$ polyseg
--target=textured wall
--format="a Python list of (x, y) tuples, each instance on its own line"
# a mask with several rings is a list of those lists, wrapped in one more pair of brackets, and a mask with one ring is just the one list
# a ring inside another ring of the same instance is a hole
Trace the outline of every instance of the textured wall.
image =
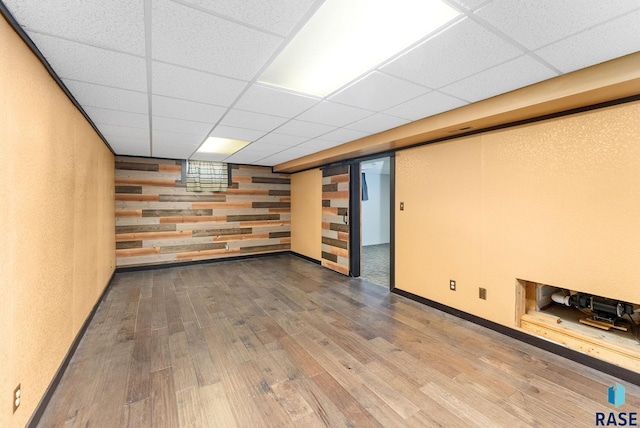
[(291, 249), (295, 252), (320, 261), (321, 259), (321, 239), (322, 207), (321, 203), (322, 195), (322, 173), (320, 169), (315, 169), (298, 173), (291, 175), (291, 232), (292, 236)]
[(233, 184), (226, 192), (204, 193), (188, 192), (181, 182), (181, 162), (172, 160), (128, 157), (116, 157), (116, 253), (118, 266), (128, 266), (170, 263), (290, 250), (290, 178), (288, 174), (273, 174), (270, 167), (246, 166), (233, 166), (232, 175)]
[[(396, 157), (397, 201), (405, 203), (405, 211), (396, 210), (396, 287), (509, 326), (514, 326), (516, 278), (640, 303), (640, 289), (636, 286), (640, 272), (640, 153), (640, 103), (637, 102), (399, 152)], [(478, 299), (478, 287), (488, 288), (487, 301)], [(449, 279), (457, 280), (457, 292), (448, 291)]]
[[(0, 222), (4, 230), (0, 237), (0, 398), (0, 427), (21, 427), (26, 424), (55, 374), (80, 328), (103, 291), (115, 267), (114, 216), (113, 197), (114, 161), (111, 153), (30, 51), (4, 20), (0, 19), (0, 147), (3, 165), (0, 169)], [(13, 415), (10, 397), (19, 382), (22, 389), (22, 404)]]

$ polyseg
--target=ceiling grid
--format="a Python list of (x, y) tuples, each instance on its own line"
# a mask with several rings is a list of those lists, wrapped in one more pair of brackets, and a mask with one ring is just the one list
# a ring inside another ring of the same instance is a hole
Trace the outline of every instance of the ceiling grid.
[[(229, 162), (273, 166), (412, 122), (632, 53), (640, 51), (640, 6), (636, 0), (605, 2), (598, 0), (541, 0), (533, 2), (514, 2), (510, 0), (445, 0), (459, 15), (401, 52), (324, 97), (305, 95), (259, 83), (260, 77), (323, 4), (323, 0), (152, 0), (61, 0), (53, 2), (34, 0), (2, 0), (117, 154), (125, 155), (222, 160)], [(208, 135), (252, 141), (248, 146), (232, 155), (207, 155), (196, 151)]]

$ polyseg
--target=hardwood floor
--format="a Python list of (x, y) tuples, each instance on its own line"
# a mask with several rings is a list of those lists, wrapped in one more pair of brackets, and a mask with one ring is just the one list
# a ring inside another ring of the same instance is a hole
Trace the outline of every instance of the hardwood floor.
[[(262, 427), (279, 426), (330, 427), (469, 426), (595, 426), (595, 413), (617, 410), (607, 403), (607, 390), (617, 379), (386, 291), (361, 279), (347, 278), (294, 256), (280, 255), (267, 258), (223, 262), (159, 270), (117, 274), (113, 286), (99, 308), (41, 419), (40, 426), (143, 427)], [(627, 383), (626, 403), (618, 411), (636, 411), (640, 406), (640, 388)]]

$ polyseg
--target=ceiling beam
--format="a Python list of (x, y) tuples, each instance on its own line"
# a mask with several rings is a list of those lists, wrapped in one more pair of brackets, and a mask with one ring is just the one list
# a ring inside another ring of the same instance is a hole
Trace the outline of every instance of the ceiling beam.
[(488, 99), (445, 112), (306, 156), (274, 166), (274, 171), (292, 173), (344, 160), (367, 156), (449, 138), (456, 135), (488, 129), (559, 113), (597, 104), (604, 103), (640, 94), (640, 52), (635, 53), (538, 83)]

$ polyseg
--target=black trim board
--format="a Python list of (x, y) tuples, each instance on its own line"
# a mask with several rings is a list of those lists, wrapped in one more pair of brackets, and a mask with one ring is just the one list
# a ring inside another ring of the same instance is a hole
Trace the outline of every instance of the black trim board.
[(291, 254), (291, 250), (285, 250), (283, 251), (278, 251), (266, 253), (254, 254), (249, 254), (243, 255), (209, 259), (185, 261), (186, 262), (179, 262), (155, 264), (132, 266), (118, 267), (115, 272), (117, 273), (163, 269), (176, 267), (180, 267), (203, 264), (214, 263), (219, 262), (240, 260), (274, 256), (285, 254)]
[(431, 300), (406, 291), (395, 288), (392, 293), (399, 295), (476, 324), (536, 347), (542, 349), (570, 360), (618, 378), (627, 382), (640, 386), (640, 373), (635, 372), (565, 347), (555, 343), (527, 333), (494, 322), (443, 304)]
[(250, 254), (239, 256), (235, 256), (223, 258), (206, 259), (172, 263), (143, 265), (138, 266), (120, 267), (115, 270), (116, 273), (142, 271), (162, 269), (177, 267), (183, 267), (195, 265), (241, 260), (257, 258), (272, 257), (283, 255), (291, 255), (319, 265), (321, 265), (321, 261), (312, 258), (290, 250), (283, 251), (257, 254)]
[(38, 425), (44, 413), (72, 358), (87, 329), (99, 307), (105, 299), (109, 292), (114, 281), (116, 270), (114, 270), (106, 286), (87, 317), (78, 332), (54, 376), (28, 422), (26, 426), (30, 428), (34, 428)]
[(319, 265), (321, 265), (321, 261), (305, 255), (298, 253), (294, 251), (290, 251), (289, 253), (294, 256), (316, 264)]
[(349, 174), (349, 256), (349, 272), (351, 277), (359, 277), (361, 274), (361, 199), (362, 195), (361, 184), (361, 168), (360, 163), (350, 165)]
[(91, 119), (65, 85), (33, 41), (11, 13), (4, 3), (0, 0), (0, 13), (13, 29), (21, 38), (42, 64), (43, 66), (60, 88), (79, 111), (84, 117), (113, 155), (116, 155), (116, 153)]
[(395, 228), (396, 220), (395, 209), (396, 199), (395, 154), (394, 153), (389, 156), (390, 160), (390, 214), (390, 242), (389, 253), (390, 259), (389, 288), (391, 292), (395, 289)]

